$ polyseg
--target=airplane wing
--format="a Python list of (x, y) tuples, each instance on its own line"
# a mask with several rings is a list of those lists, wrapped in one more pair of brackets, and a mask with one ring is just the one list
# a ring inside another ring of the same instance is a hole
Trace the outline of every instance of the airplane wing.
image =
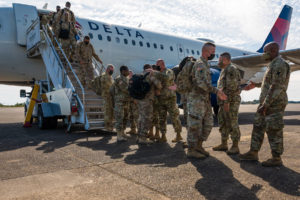
[[(269, 63), (262, 59), (262, 54), (258, 53), (256, 54), (241, 56), (232, 58), (232, 63), (233, 63), (238, 66), (238, 67), (242, 72), (243, 70), (243, 81), (244, 83), (250, 80), (254, 81), (255, 82), (261, 82), (265, 70), (264, 69), (268, 64)], [(280, 51), (280, 54), (290, 65), (292, 73), (294, 71), (300, 70), (300, 48), (295, 49), (285, 50)]]

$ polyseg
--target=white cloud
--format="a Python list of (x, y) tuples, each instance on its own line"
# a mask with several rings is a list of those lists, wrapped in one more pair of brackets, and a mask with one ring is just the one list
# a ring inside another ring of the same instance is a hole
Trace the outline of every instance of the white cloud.
[[(87, 1), (77, 0), (72, 0), (72, 9), (77, 16), (114, 23), (135, 26), (142, 22), (142, 28), (155, 31), (196, 38), (197, 37), (203, 37), (212, 39), (220, 44), (256, 51), (261, 46), (279, 14), (284, 4), (288, 4), (294, 8), (287, 47), (290, 48), (300, 48), (300, 42), (299, 38), (300, 32), (300, 5), (297, 0), (242, 0), (203, 0), (199, 1), (195, 0), (174, 0), (170, 1), (162, 0), (119, 0), (115, 1), (103, 0), (91, 0)], [(36, 5), (39, 9), (47, 2), (48, 8), (54, 10), (56, 5), (64, 6), (64, 1), (58, 0), (37, 1), (33, 0), (19, 0), (13, 2)], [(0, 6), (11, 6), (12, 1), (0, 0)], [(290, 83), (290, 88), (296, 87), (299, 92), (300, 86), (293, 79)], [(300, 95), (288, 94), (300, 100)], [(255, 98), (259, 95), (248, 95)]]

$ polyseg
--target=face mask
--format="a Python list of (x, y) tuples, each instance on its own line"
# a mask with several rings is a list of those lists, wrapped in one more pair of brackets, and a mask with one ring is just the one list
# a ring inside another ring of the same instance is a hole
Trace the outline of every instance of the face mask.
[(270, 61), (271, 59), (271, 55), (267, 52), (262, 54), (262, 59), (266, 61)]
[(212, 54), (206, 59), (211, 60), (215, 57), (215, 54)]
[(68, 10), (70, 10), (70, 8), (68, 7), (65, 8)]
[(84, 41), (84, 42), (87, 46), (89, 43), (89, 41)]
[(109, 75), (112, 75), (114, 71), (109, 71), (109, 73), (108, 71)]

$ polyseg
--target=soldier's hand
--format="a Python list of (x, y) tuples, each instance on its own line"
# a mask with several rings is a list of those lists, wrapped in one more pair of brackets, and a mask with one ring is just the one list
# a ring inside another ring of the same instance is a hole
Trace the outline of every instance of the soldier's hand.
[(259, 113), (264, 116), (266, 115), (266, 107), (263, 105), (261, 105), (260, 107), (259, 105), (258, 112)]
[(219, 90), (217, 94), (218, 98), (223, 101), (226, 100), (227, 100), (227, 95), (221, 90)]
[(177, 85), (175, 84), (173, 85), (168, 87), (169, 90), (176, 91), (177, 89)]
[(224, 103), (223, 108), (225, 112), (229, 112), (229, 103)]
[(246, 87), (245, 86), (243, 90), (246, 90), (247, 91), (252, 89), (255, 88), (255, 83), (251, 81), (250, 82)]

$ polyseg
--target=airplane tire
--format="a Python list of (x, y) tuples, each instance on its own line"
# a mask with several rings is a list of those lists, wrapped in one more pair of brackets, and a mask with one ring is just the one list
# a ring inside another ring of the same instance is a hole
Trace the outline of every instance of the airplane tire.
[(39, 105), (38, 110), (38, 127), (41, 129), (45, 129), (49, 128), (50, 124), (49, 118), (45, 118), (43, 115), (43, 112), (41, 107)]

